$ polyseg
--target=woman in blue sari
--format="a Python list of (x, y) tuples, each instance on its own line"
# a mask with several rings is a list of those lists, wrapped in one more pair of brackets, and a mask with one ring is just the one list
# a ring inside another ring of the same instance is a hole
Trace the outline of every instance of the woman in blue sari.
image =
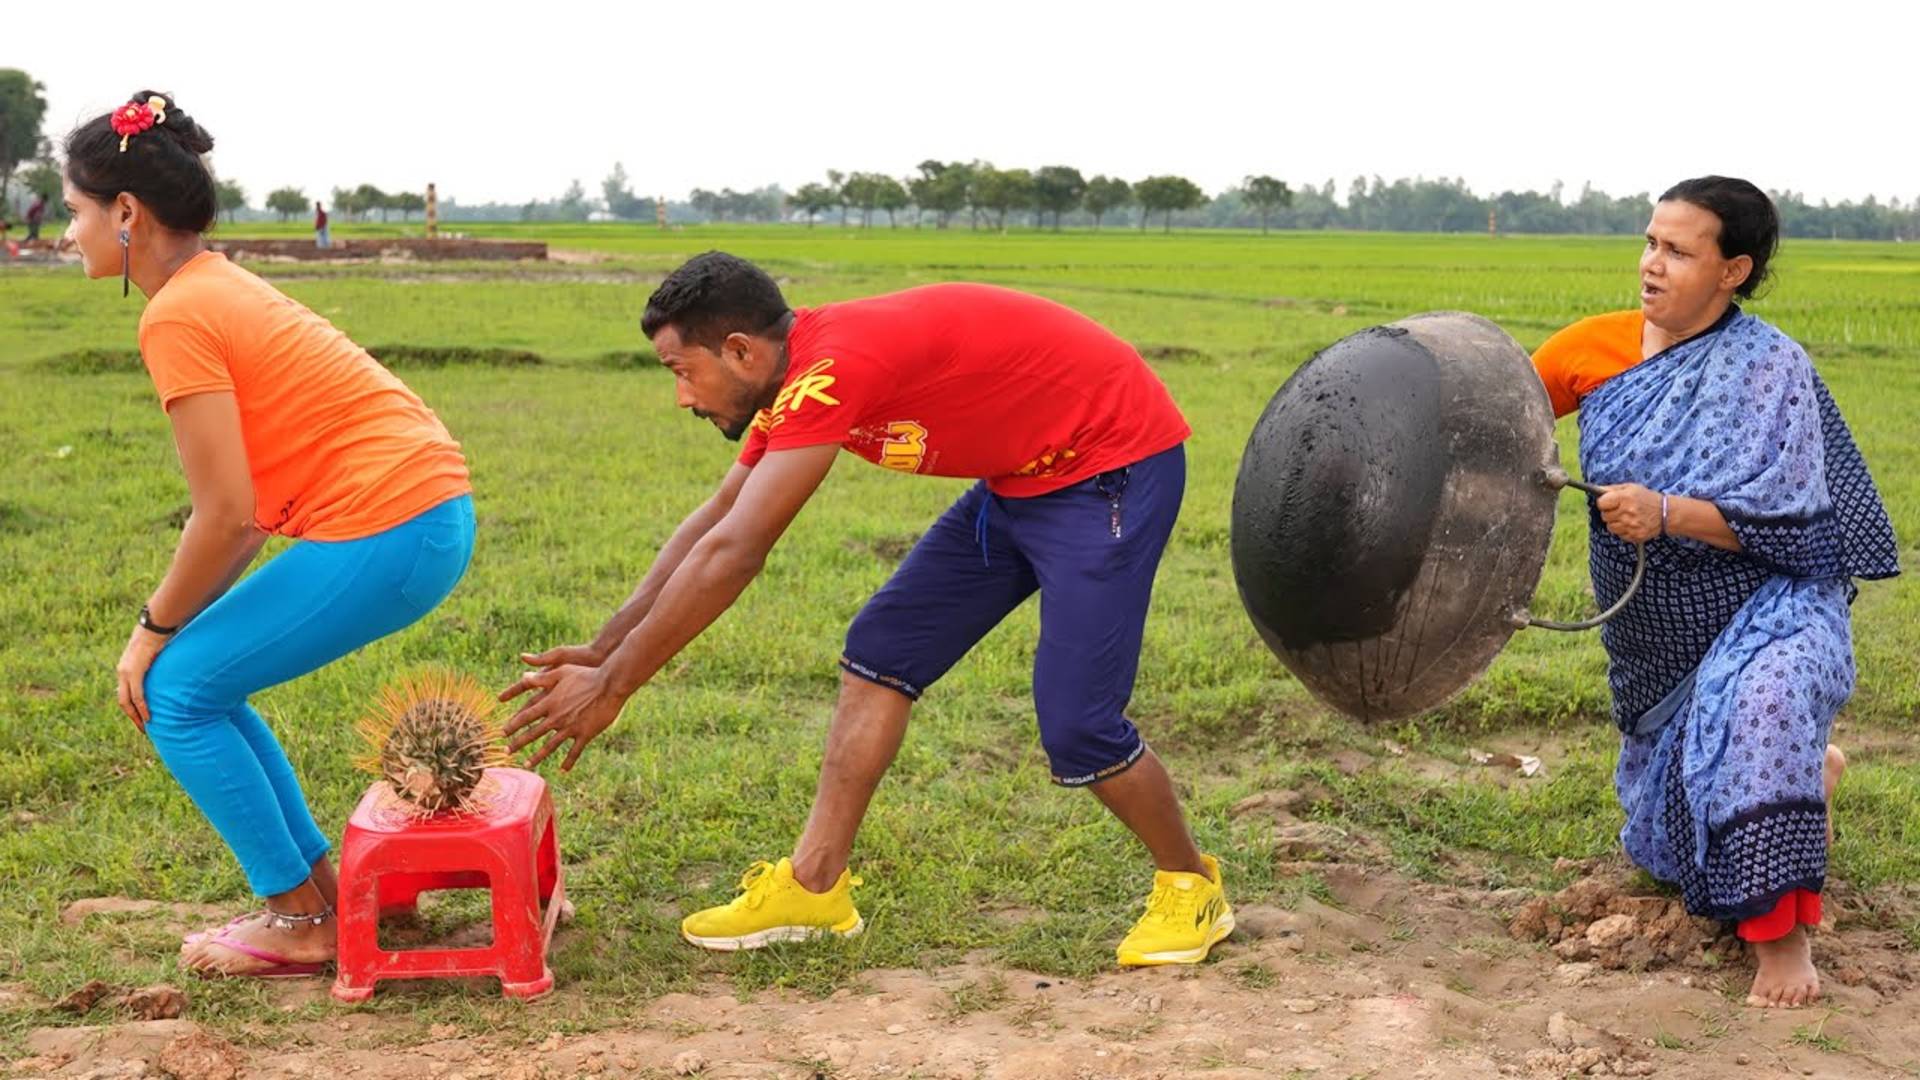
[(1554, 335), (1533, 358), (1559, 415), (1578, 410), (1583, 474), (1608, 490), (1594, 504), (1589, 566), (1600, 603), (1617, 601), (1632, 577), (1636, 543), (1646, 543), (1648, 571), (1641, 593), (1603, 630), (1615, 716), (1624, 736), (1615, 784), (1628, 818), (1621, 839), (1632, 861), (1680, 890), (1691, 914), (1735, 922), (1759, 962), (1748, 1004), (1793, 1007), (1812, 1002), (1820, 990), (1807, 929), (1818, 924), (1831, 835), (1826, 808), (1846, 760), (1828, 741), (1833, 718), (1855, 688), (1849, 608), (1856, 580), (1896, 575), (1897, 547), (1888, 517), (1850, 432), (1805, 352), (1785, 334), (1737, 306), (1764, 281), (1778, 240), (1778, 216), (1766, 194), (1745, 180), (1709, 177), (1682, 182), (1663, 194), (1654, 211), (1640, 263), (1641, 309), (1589, 318)]

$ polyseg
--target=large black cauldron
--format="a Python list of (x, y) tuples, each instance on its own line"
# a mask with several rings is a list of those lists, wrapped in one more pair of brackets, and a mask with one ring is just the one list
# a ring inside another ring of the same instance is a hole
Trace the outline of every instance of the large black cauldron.
[(1530, 624), (1579, 630), (1599, 623), (1557, 624), (1531, 619), (1525, 609), (1542, 573), (1551, 537), (1557, 489), (1570, 483), (1559, 467), (1550, 403), (1526, 352), (1494, 323), (1469, 313), (1442, 312), (1415, 316), (1345, 337), (1309, 360), (1275, 393), (1248, 441), (1233, 493), (1231, 551), (1240, 596), (1260, 635), (1292, 672), (1322, 700), (1365, 721), (1405, 717), (1437, 706), (1480, 675), (1518, 627)]

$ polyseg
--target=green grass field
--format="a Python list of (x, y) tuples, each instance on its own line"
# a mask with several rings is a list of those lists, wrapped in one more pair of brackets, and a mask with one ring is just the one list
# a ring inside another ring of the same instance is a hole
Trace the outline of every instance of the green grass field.
[[(1608, 853), (1618, 826), (1599, 639), (1523, 632), (1479, 685), (1422, 723), (1368, 731), (1315, 705), (1259, 643), (1238, 605), (1226, 552), (1231, 485), (1245, 435), (1271, 393), (1314, 350), (1353, 330), (1422, 310), (1460, 307), (1495, 319), (1530, 348), (1573, 318), (1634, 303), (1636, 239), (1310, 234), (1010, 233), (540, 226), (465, 231), (540, 237), (594, 259), (542, 265), (456, 264), (255, 267), (393, 363), (464, 442), (473, 470), (481, 528), (473, 569), (449, 602), (418, 626), (256, 700), (281, 735), (326, 828), (336, 831), (369, 778), (351, 771), (352, 722), (396, 673), (436, 662), (505, 686), (518, 650), (586, 639), (622, 598), (679, 519), (716, 484), (735, 448), (678, 411), (636, 328), (651, 283), (687, 256), (715, 246), (762, 261), (800, 305), (956, 278), (1024, 287), (1080, 308), (1142, 347), (1194, 423), (1188, 501), (1161, 574), (1133, 713), (1184, 786), (1203, 847), (1222, 854), (1234, 899), (1288, 902), (1319, 885), (1276, 874), (1268, 831), (1226, 813), (1244, 795), (1284, 786), (1318, 791), (1311, 816), (1375, 835), (1398, 871), (1418, 878), (1548, 886), (1555, 858)], [(748, 862), (785, 853), (807, 812), (845, 623), (962, 484), (893, 475), (848, 458), (838, 467), (738, 606), (631, 701), (621, 722), (556, 783), (564, 855), (580, 913), (554, 960), (563, 1002), (534, 1021), (474, 987), (392, 984), (368, 1007), (413, 1024), (612, 1023), (636, 1000), (714, 977), (827, 990), (874, 966), (935, 965), (984, 948), (1004, 962), (1067, 975), (1103, 969), (1148, 886), (1145, 856), (1090, 797), (1050, 787), (1027, 694), (1036, 611), (1020, 610), (927, 698), (855, 851), (870, 932), (852, 943), (710, 958), (678, 943), (679, 915), (727, 896)], [(174, 939), (137, 921), (61, 925), (62, 906), (92, 895), (247, 904), (238, 868), (113, 703), (112, 667), (132, 618), (170, 556), (187, 495), (164, 422), (133, 349), (139, 304), (75, 271), (5, 268), (0, 284), (0, 825), (0, 976), (56, 997), (91, 977), (136, 984), (173, 978)], [(1912, 568), (1920, 538), (1920, 447), (1908, 427), (1920, 399), (1920, 249), (1792, 241), (1775, 290), (1755, 306), (1812, 351), (1872, 463)], [(1863, 889), (1920, 877), (1920, 798), (1908, 748), (1920, 714), (1920, 588), (1906, 578), (1866, 587), (1854, 611), (1861, 684), (1838, 738), (1860, 749), (1842, 796), (1835, 875)], [(1584, 511), (1567, 499), (1537, 610), (1572, 613), (1586, 603)], [(195, 986), (195, 1018), (256, 1027), (325, 1013), (325, 1004), (282, 1013), (258, 984)], [(1421, 766), (1476, 746), (1544, 744), (1550, 774), (1532, 782)], [(0, 1041), (56, 1016), (2, 1013)], [(1379, 759), (1342, 771), (1331, 758), (1358, 749)]]

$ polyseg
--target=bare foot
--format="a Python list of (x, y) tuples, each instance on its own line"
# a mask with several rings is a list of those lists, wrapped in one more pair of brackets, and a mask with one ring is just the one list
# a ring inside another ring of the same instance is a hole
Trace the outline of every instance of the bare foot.
[(1805, 926), (1796, 926), (1790, 933), (1774, 941), (1749, 943), (1758, 961), (1758, 970), (1746, 1002), (1749, 1006), (1795, 1008), (1809, 1004), (1818, 998), (1820, 987), (1819, 977), (1812, 961), (1810, 940)]
[(1823, 782), (1826, 802), (1828, 806), (1827, 839), (1829, 849), (1833, 846), (1834, 834), (1832, 807), (1833, 797), (1838, 784), (1847, 766), (1846, 756), (1837, 746), (1829, 744), (1826, 749), (1823, 773)]
[(288, 963), (325, 963), (335, 959), (337, 948), (336, 931), (331, 919), (318, 926), (302, 925), (290, 929), (272, 924), (263, 913), (231, 927), (216, 929), (183, 944), (179, 961), (184, 969), (203, 975), (247, 975), (261, 973), (280, 966), (280, 962), (265, 960), (220, 942), (222, 938), (274, 956)]

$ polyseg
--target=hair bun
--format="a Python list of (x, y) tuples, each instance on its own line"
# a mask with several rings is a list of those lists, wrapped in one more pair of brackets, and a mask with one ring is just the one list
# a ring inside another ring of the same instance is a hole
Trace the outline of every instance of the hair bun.
[(213, 138), (188, 115), (180, 110), (171, 95), (152, 90), (139, 90), (130, 99), (130, 103), (147, 104), (154, 98), (159, 98), (164, 102), (165, 122), (155, 126), (155, 131), (164, 131), (186, 150), (197, 155), (207, 154), (213, 150)]

